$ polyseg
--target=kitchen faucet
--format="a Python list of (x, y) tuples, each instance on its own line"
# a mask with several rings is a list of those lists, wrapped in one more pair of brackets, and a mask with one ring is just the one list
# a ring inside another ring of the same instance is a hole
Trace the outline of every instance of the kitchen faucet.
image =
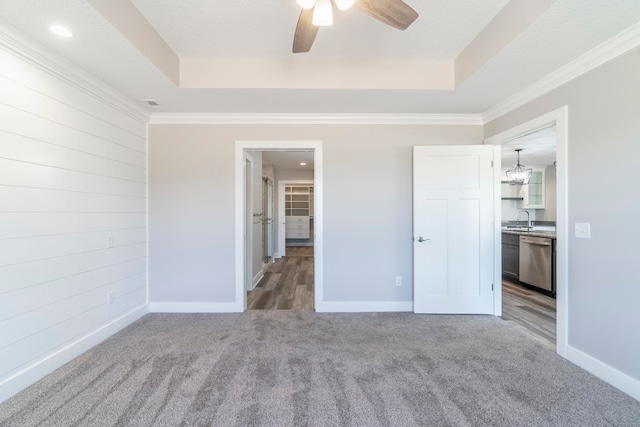
[(517, 215), (516, 220), (520, 220), (520, 217), (521, 213), (526, 213), (527, 215), (527, 230), (530, 231), (532, 227), (531, 226), (530, 215), (528, 211), (523, 209), (519, 210)]

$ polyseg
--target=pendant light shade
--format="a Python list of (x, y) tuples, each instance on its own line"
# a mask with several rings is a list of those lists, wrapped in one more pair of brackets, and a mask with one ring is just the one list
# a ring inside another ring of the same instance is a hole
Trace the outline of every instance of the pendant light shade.
[(329, 26), (333, 25), (333, 18), (332, 11), (331, 0), (317, 0), (313, 12), (312, 24), (318, 26)]
[(524, 185), (528, 184), (532, 173), (532, 169), (520, 164), (519, 159), (519, 154), (522, 149), (516, 149), (517, 155), (517, 164), (512, 167), (506, 171), (507, 180), (510, 185)]
[(311, 9), (315, 6), (316, 2), (316, 0), (296, 0), (297, 3), (301, 8), (306, 9)]
[(337, 8), (343, 11), (348, 9), (352, 7), (355, 3), (355, 0), (334, 0), (335, 5), (336, 3)]

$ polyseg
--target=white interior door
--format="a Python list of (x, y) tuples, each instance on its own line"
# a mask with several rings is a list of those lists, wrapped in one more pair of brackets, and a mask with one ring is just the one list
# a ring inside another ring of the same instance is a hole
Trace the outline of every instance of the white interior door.
[(493, 158), (493, 147), (485, 145), (470, 146), (435, 146), (413, 147), (414, 284), (414, 313), (493, 314), (493, 259), (494, 255), (493, 226), (494, 207)]

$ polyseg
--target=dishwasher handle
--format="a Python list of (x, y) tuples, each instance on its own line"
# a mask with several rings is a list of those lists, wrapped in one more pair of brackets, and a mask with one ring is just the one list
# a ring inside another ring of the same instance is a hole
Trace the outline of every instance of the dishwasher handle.
[(551, 246), (551, 242), (550, 239), (540, 238), (528, 238), (524, 236), (520, 236), (520, 242), (523, 243), (531, 244), (541, 246)]

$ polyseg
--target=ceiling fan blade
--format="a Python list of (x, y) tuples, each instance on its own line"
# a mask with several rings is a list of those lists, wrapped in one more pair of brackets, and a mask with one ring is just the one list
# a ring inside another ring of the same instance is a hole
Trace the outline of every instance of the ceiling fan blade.
[(397, 29), (404, 30), (412, 24), (418, 18), (418, 13), (401, 0), (357, 0), (355, 4), (360, 9), (374, 18)]
[(313, 8), (311, 9), (303, 9), (299, 17), (294, 36), (292, 53), (301, 53), (309, 51), (316, 37), (319, 27), (312, 24)]

